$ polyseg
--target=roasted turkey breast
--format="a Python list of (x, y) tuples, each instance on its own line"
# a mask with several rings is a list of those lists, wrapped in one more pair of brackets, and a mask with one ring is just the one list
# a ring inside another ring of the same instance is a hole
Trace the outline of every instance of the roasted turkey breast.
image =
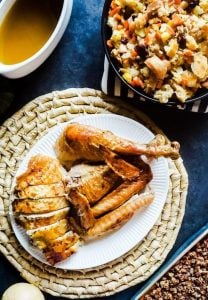
[(24, 228), (32, 244), (42, 250), (44, 249), (45, 256), (49, 263), (53, 265), (57, 262), (67, 258), (76, 251), (79, 243), (79, 236), (72, 231), (72, 227), (69, 220), (70, 203), (67, 198), (66, 192), (65, 179), (64, 181), (66, 171), (62, 167), (57, 159), (42, 155), (35, 155), (29, 162), (27, 171), (17, 178), (16, 185), (14, 193), (16, 197), (12, 204), (13, 209), (16, 221)]
[(44, 249), (48, 244), (49, 246), (50, 242), (58, 238), (63, 235), (70, 229), (71, 229), (70, 225), (67, 219), (64, 219), (60, 220), (55, 223), (49, 225), (26, 231), (27, 234), (30, 238), (33, 244), (39, 248), (40, 249)]
[(56, 239), (52, 241), (44, 248), (43, 252), (48, 262), (52, 265), (64, 260), (69, 257), (78, 250), (78, 248), (80, 245), (80, 240), (79, 235), (78, 235), (72, 231), (68, 231), (68, 232)]
[(70, 207), (66, 207), (64, 208), (47, 213), (27, 214), (20, 214), (16, 219), (19, 224), (27, 230), (32, 229), (34, 229), (46, 226), (54, 223), (60, 220), (66, 218), (69, 214)]
[(59, 182), (46, 185), (40, 185), (28, 186), (25, 188), (17, 191), (17, 189), (15, 192), (16, 196), (20, 199), (28, 199), (26, 198), (33, 199), (51, 198), (56, 197), (61, 197), (66, 195), (65, 190), (65, 186), (63, 181), (61, 181)]
[(52, 198), (32, 199), (15, 199), (12, 203), (13, 210), (15, 214), (15, 215), (20, 214), (33, 214), (46, 213), (58, 210), (64, 208), (69, 207), (69, 201), (65, 198), (67, 197), (56, 197)]
[(16, 188), (15, 186), (16, 191), (21, 191), (30, 186), (43, 185), (47, 185), (60, 182), (63, 178), (64, 169), (61, 165), (58, 160), (48, 156), (42, 155), (36, 155), (29, 161), (27, 171), (17, 178), (16, 183)]

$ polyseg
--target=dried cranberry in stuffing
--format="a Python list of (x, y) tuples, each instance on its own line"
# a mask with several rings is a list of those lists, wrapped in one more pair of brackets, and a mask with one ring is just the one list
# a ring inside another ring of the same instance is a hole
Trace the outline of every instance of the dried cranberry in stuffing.
[(123, 15), (125, 20), (127, 20), (129, 17), (130, 19), (130, 17), (134, 12), (135, 11), (131, 8), (127, 6), (126, 6), (123, 11), (124, 11)]
[(127, 44), (128, 43), (128, 39), (126, 38), (121, 38), (121, 43), (123, 44)]
[(148, 47), (142, 44), (140, 45), (135, 46), (134, 50), (135, 48), (135, 50), (142, 59), (145, 59), (148, 54), (147, 48)]
[(180, 34), (180, 36), (179, 34), (177, 38), (180, 49), (181, 48), (185, 48), (186, 46), (186, 39), (184, 35), (185, 34)]
[(191, 12), (193, 8), (194, 9), (198, 4), (199, 6), (199, 0), (192, 0), (188, 3), (188, 7), (186, 8), (187, 12)]

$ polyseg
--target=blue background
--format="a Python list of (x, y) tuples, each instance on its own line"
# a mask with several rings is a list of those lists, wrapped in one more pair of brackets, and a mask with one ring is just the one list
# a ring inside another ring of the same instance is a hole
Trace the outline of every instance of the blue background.
[[(67, 29), (60, 43), (53, 53), (48, 59), (40, 68), (30, 75), (24, 78), (16, 80), (9, 80), (0, 76), (0, 111), (2, 110), (1, 99), (2, 92), (9, 92), (13, 100), (12, 104), (7, 111), (1, 114), (0, 122), (2, 122), (30, 100), (42, 94), (55, 90), (59, 90), (71, 87), (87, 87), (99, 89), (103, 70), (103, 64), (104, 52), (101, 39), (100, 26), (101, 17), (104, 1), (96, 0), (74, 0), (72, 15)], [(190, 183), (185, 216), (178, 238), (171, 253), (172, 253), (190, 236), (206, 223), (208, 216), (208, 183), (207, 179), (208, 161), (208, 120), (207, 115), (202, 115), (174, 110), (151, 104), (138, 104), (138, 107), (145, 112), (163, 129), (170, 139), (177, 140), (181, 143), (181, 153), (186, 167), (189, 174), (189, 179)], [(24, 281), (17, 272), (4, 257), (0, 253), (0, 294), (13, 283)], [(118, 300), (123, 299), (129, 299), (138, 290), (141, 285), (138, 285), (106, 299)], [(47, 300), (58, 299), (49, 295), (45, 295)]]

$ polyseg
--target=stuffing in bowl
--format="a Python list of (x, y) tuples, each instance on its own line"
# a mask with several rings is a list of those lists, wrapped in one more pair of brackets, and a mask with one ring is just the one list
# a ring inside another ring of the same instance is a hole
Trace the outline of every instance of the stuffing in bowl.
[(108, 13), (107, 24), (112, 30), (110, 37), (107, 41), (107, 46), (110, 52), (111, 57), (115, 58), (119, 65), (119, 71), (125, 81), (131, 86), (135, 88), (140, 88), (147, 94), (162, 103), (166, 103), (173, 99), (183, 103), (195, 95), (196, 91), (201, 88), (208, 89), (208, 0), (192, 0), (188, 1), (174, 0), (112, 0)]

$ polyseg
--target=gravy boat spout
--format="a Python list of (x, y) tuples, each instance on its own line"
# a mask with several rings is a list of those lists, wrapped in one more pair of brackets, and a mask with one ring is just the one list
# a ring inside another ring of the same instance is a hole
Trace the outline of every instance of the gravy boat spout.
[[(48, 39), (45, 43), (35, 54), (30, 57), (19, 63), (11, 64), (5, 64), (2, 62), (0, 62), (0, 74), (8, 78), (14, 78), (12, 79), (23, 77), (34, 71), (36, 69), (45, 61), (55, 48), (63, 35), (68, 24), (71, 15), (73, 0), (64, 0), (62, 5), (60, 14), (56, 25), (52, 33)], [(5, 17), (13, 5), (17, 0), (2, 0), (0, 4), (0, 24), (2, 23)]]

